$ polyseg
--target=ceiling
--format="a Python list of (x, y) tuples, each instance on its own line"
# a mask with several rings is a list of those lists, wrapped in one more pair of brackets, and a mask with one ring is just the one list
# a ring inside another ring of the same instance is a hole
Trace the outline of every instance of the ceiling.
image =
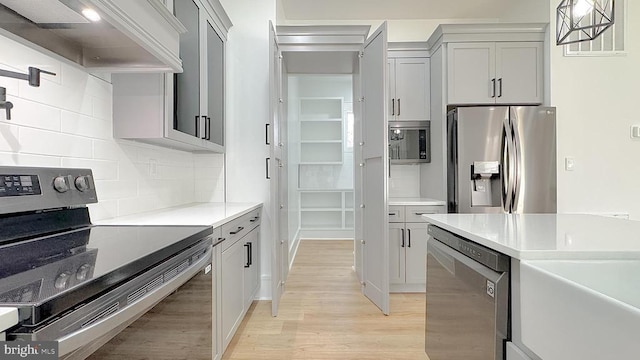
[(542, 0), (278, 0), (287, 20), (324, 20), (395, 19), (465, 19), (498, 18), (506, 8), (513, 7), (513, 2), (545, 2)]

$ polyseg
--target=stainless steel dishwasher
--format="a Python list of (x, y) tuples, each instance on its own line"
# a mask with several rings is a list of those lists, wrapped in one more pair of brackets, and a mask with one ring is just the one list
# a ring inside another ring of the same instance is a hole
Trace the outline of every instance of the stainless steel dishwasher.
[(435, 226), (429, 225), (428, 230), (429, 237), (427, 245), (426, 326), (425, 350), (431, 360), (505, 360), (505, 342), (510, 339), (509, 277), (510, 257), (458, 236)]

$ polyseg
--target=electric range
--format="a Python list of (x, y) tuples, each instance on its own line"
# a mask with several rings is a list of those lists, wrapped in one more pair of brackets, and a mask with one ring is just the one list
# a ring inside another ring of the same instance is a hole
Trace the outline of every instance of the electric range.
[(204, 226), (92, 226), (87, 205), (98, 202), (92, 171), (87, 169), (0, 167), (0, 307), (18, 307), (20, 323), (7, 331), (7, 340), (55, 340), (60, 342), (60, 354), (64, 355), (133, 321), (169, 292), (187, 280), (211, 262), (212, 228)]

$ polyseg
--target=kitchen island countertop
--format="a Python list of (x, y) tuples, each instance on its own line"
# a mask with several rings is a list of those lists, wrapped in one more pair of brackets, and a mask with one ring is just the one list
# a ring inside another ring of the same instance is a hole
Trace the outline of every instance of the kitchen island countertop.
[(640, 232), (640, 221), (635, 221), (594, 215), (572, 214), (430, 214), (422, 216), (425, 221), (475, 242), (520, 260), (551, 259), (640, 259), (640, 242), (637, 237)]

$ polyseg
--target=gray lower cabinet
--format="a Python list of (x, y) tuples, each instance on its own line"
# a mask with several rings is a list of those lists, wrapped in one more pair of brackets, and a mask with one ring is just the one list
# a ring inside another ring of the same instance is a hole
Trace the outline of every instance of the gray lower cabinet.
[(221, 267), (220, 271), (221, 291), (219, 298), (221, 308), (222, 354), (231, 341), (250, 306), (255, 298), (260, 286), (260, 246), (259, 242), (260, 234), (260, 215), (261, 209), (258, 209), (221, 226), (223, 242), (221, 246)]
[(389, 206), (389, 248), (390, 292), (424, 292), (426, 285), (426, 264), (427, 224), (421, 217), (422, 214), (445, 213), (445, 206), (428, 206), (420, 205), (418, 206)]

